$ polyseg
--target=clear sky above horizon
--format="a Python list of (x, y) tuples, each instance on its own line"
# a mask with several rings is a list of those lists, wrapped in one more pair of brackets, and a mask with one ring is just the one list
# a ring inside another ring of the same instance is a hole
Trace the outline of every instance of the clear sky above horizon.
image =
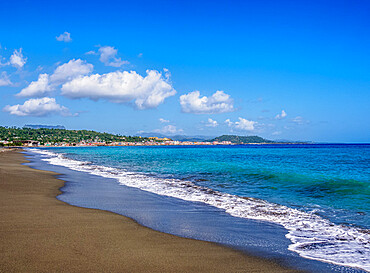
[(258, 135), (266, 138), (334, 142), (370, 142), (370, 1), (89, 1), (1, 1), (0, 25), (0, 126), (22, 126), (26, 124), (64, 125), (68, 129), (89, 129), (129, 135), (151, 132), (173, 135), (177, 134), (217, 136), (223, 134)]

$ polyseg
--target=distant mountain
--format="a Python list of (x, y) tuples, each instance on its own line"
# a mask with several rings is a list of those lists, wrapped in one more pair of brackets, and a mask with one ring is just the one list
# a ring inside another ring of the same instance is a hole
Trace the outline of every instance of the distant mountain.
[(245, 143), (274, 143), (274, 141), (268, 140), (258, 136), (246, 136), (228, 135), (222, 135), (211, 140), (214, 141), (220, 141), (218, 142), (226, 141), (230, 141), (233, 143), (238, 143), (236, 144)]
[(286, 139), (276, 139), (273, 141), (281, 143), (290, 143), (294, 142), (294, 141)]
[(287, 143), (302, 144), (306, 144), (313, 143), (315, 142), (309, 141), (302, 141), (298, 140), (296, 141), (284, 139), (278, 139), (274, 140), (275, 142), (282, 143)]
[(35, 129), (61, 129), (65, 130), (66, 128), (64, 126), (60, 125), (54, 125), (56, 126), (50, 125), (24, 125), (23, 129), (24, 128)]
[(177, 135), (169, 137), (173, 140), (178, 141), (185, 141), (198, 142), (202, 142), (207, 141), (213, 138), (212, 136), (201, 136), (199, 135), (193, 136)]
[(175, 141), (189, 141), (193, 142), (216, 141), (220, 141), (218, 142), (226, 141), (230, 141), (233, 143), (239, 143), (237, 144), (244, 143), (274, 143), (274, 141), (268, 140), (258, 136), (246, 136), (228, 135), (224, 135), (217, 137), (207, 136), (197, 135), (193, 136), (179, 135), (169, 136), (171, 135), (165, 135), (160, 133), (156, 133), (144, 132), (136, 135), (143, 137), (150, 137), (169, 138)]

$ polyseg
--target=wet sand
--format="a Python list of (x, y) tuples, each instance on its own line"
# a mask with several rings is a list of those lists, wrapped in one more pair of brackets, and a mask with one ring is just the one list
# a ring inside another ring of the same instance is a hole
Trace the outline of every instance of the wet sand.
[(22, 154), (16, 151), (6, 151), (0, 153), (0, 272), (297, 272), (281, 266), (275, 262), (252, 256), (212, 243), (182, 238), (152, 230), (138, 224), (131, 219), (109, 212), (71, 206), (55, 198), (60, 193), (59, 188), (63, 186), (64, 182), (55, 178), (55, 173), (37, 170), (21, 164), (27, 162)]

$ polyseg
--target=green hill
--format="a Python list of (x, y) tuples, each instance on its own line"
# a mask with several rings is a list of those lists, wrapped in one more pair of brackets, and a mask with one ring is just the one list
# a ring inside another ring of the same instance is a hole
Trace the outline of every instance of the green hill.
[(246, 136), (228, 135), (223, 135), (210, 140), (213, 141), (220, 141), (218, 142), (226, 141), (230, 141), (233, 143), (241, 144), (242, 143), (274, 143), (274, 141), (268, 140), (258, 136)]
[(149, 139), (135, 136), (124, 136), (107, 133), (103, 133), (89, 130), (76, 130), (56, 129), (42, 128), (38, 129), (10, 127), (0, 127), (0, 141), (18, 142), (26, 140), (39, 141), (41, 144), (46, 143), (59, 143), (63, 142), (68, 143), (77, 143), (82, 141), (89, 142), (104, 142), (108, 143), (115, 142), (139, 142), (146, 141)]

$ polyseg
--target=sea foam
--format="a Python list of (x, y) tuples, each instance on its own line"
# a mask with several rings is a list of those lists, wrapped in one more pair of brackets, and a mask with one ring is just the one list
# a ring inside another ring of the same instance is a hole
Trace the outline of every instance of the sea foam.
[(272, 222), (283, 226), (288, 232), (286, 236), (293, 243), (289, 246), (289, 250), (296, 252), (301, 256), (310, 259), (318, 260), (339, 265), (348, 266), (370, 271), (370, 230), (335, 224), (317, 215), (313, 212), (309, 213), (281, 205), (272, 203), (259, 199), (242, 197), (221, 192), (197, 185), (192, 182), (175, 179), (164, 179), (110, 167), (95, 165), (89, 162), (78, 161), (67, 158), (62, 154), (43, 150), (32, 149), (31, 151), (42, 155), (42, 159), (54, 165), (64, 166), (73, 170), (85, 172), (95, 175), (115, 179), (121, 184), (157, 194), (194, 202), (199, 202), (222, 209), (231, 215), (237, 217)]

